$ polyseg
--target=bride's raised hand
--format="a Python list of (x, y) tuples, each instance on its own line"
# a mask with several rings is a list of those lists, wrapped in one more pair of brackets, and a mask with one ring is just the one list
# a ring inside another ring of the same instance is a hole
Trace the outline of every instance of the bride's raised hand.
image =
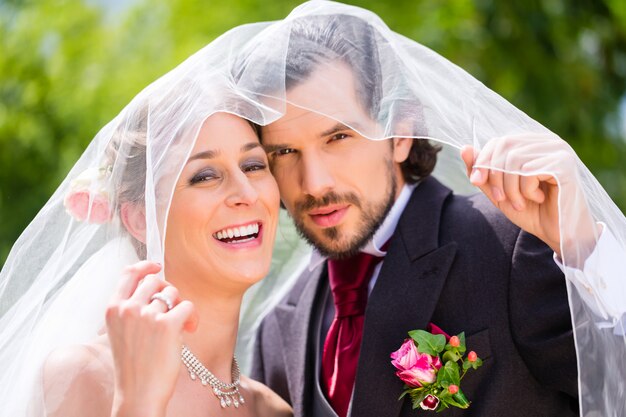
[(173, 393), (180, 370), (180, 356), (183, 332), (194, 332), (197, 326), (197, 317), (193, 304), (188, 301), (180, 300), (177, 289), (154, 275), (160, 271), (161, 265), (147, 261), (143, 261), (130, 266), (126, 270), (117, 294), (107, 308), (106, 317), (107, 330), (113, 356), (115, 371), (115, 386), (113, 406), (113, 415), (120, 416), (142, 415), (157, 416), (164, 416), (167, 405)]

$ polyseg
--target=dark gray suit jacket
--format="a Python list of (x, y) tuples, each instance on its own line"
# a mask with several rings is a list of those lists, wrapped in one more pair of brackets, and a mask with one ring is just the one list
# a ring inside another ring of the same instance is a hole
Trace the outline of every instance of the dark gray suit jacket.
[[(470, 371), (460, 385), (472, 404), (468, 410), (447, 409), (442, 416), (577, 416), (577, 377), (576, 358), (564, 278), (552, 258), (552, 251), (539, 240), (515, 227), (482, 194), (470, 197), (457, 196), (433, 178), (427, 178), (415, 189), (394, 233), (377, 282), (369, 297), (351, 412), (351, 417), (384, 417), (427, 415), (423, 410), (412, 410), (409, 398), (398, 401), (403, 386), (390, 362), (390, 353), (398, 349), (410, 329), (425, 329), (430, 321), (450, 334), (466, 331), (468, 349), (475, 350), (485, 362), (477, 371)], [(293, 406), (296, 416), (311, 416), (315, 370), (313, 326), (315, 306), (328, 294), (326, 273), (313, 273), (305, 272), (288, 295), (264, 320), (260, 328), (253, 363), (252, 377), (265, 383)]]

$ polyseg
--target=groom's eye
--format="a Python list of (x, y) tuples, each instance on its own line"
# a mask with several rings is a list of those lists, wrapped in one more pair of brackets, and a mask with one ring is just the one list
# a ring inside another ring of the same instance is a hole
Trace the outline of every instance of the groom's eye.
[(345, 133), (339, 133), (334, 135), (330, 138), (330, 141), (336, 141), (345, 139), (351, 136)]
[(295, 149), (289, 148), (282, 148), (284, 149), (279, 149), (274, 152), (275, 156), (281, 156), (290, 154), (296, 152)]

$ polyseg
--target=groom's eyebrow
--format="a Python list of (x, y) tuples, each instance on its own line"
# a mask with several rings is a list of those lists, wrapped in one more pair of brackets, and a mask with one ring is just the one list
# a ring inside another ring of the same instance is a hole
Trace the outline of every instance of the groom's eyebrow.
[(271, 153), (281, 149), (289, 148), (291, 146), (288, 144), (274, 144), (268, 145), (270, 144), (266, 144), (262, 145), (263, 148), (266, 153)]
[[(353, 131), (358, 133), (359, 129), (359, 124), (355, 122), (348, 125), (338, 122), (330, 128), (318, 134), (318, 138), (323, 138), (346, 130)], [(266, 153), (271, 153), (277, 150), (282, 149), (289, 148), (291, 145), (284, 143), (282, 144), (264, 144), (262, 145)]]
[[(335, 134), (339, 132), (345, 131), (347, 130), (354, 131), (358, 130), (358, 124), (356, 123), (350, 123), (350, 125), (347, 125), (343, 123), (339, 122), (330, 128), (320, 133), (319, 136), (320, 138), (330, 136)], [(355, 127), (350, 127), (350, 126), (354, 126)]]

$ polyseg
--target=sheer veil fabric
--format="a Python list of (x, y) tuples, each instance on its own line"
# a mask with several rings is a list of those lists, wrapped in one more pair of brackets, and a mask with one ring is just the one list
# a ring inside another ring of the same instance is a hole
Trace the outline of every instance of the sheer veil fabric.
[[(45, 392), (41, 369), (52, 349), (91, 341), (103, 329), (105, 307), (124, 265), (142, 258), (163, 262), (167, 215), (173, 188), (204, 120), (215, 112), (229, 112), (263, 126), (280, 118), (289, 104), (327, 116), (375, 141), (398, 136), (434, 141), (444, 146), (434, 176), (461, 193), (472, 189), (457, 151), (465, 145), (498, 151), (480, 166), (523, 175), (550, 174), (557, 178), (560, 188), (559, 203), (562, 249), (578, 354), (581, 414), (587, 416), (625, 415), (626, 367), (620, 366), (626, 358), (626, 338), (620, 328), (626, 308), (626, 280), (607, 283), (600, 277), (582, 278), (571, 268), (584, 266), (590, 242), (578, 242), (576, 226), (587, 216), (600, 223), (594, 240), (598, 240), (602, 229), (611, 231), (619, 251), (599, 256), (622, 256), (626, 253), (626, 219), (586, 167), (562, 140), (458, 67), (431, 50), (390, 30), (374, 13), (358, 8), (328, 1), (308, 1), (297, 8), (282, 21), (250, 24), (231, 29), (142, 91), (111, 122), (102, 128), (57, 190), (14, 245), (0, 276), (0, 403), (8, 416), (53, 414), (55, 404), (63, 399), (63, 386), (69, 387), (75, 375), (60, 375), (54, 379), (56, 390)], [(260, 318), (287, 290), (291, 281), (308, 262), (308, 248), (296, 237), (285, 216), (270, 276), (247, 293), (242, 312), (239, 352), (244, 365)], [(120, 207), (129, 202), (145, 206), (146, 244), (136, 241), (124, 230), (119, 217)], [(305, 94), (289, 94), (303, 77), (315, 77), (316, 89)], [(537, 156), (522, 161), (520, 150)], [(558, 152), (564, 156), (557, 164), (552, 156)], [(355, 97), (361, 105), (355, 107), (349, 97)]]

